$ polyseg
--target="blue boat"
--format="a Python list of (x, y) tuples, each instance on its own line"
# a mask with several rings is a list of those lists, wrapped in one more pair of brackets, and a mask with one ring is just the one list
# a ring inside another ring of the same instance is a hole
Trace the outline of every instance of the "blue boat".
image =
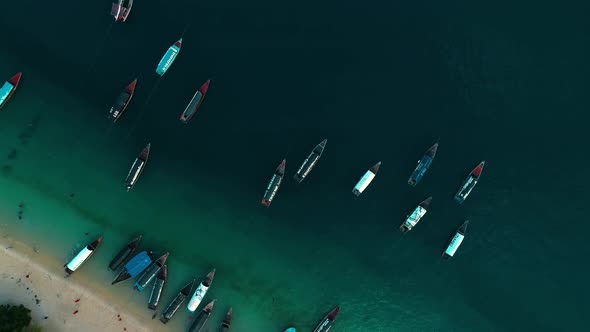
[(170, 253), (166, 253), (148, 266), (135, 283), (133, 288), (138, 291), (143, 291), (151, 281), (155, 278), (158, 273), (163, 267)]
[(182, 43), (182, 38), (181, 38), (171, 46), (164, 55), (157, 66), (156, 73), (162, 77), (172, 64), (176, 58), (180, 51)]
[(414, 171), (408, 180), (408, 184), (415, 187), (425, 174), (428, 169), (432, 163), (437, 151), (438, 146), (438, 142), (437, 142), (426, 151), (423, 157), (419, 160), (417, 165)]
[(153, 258), (153, 252), (142, 251), (131, 259), (124, 267), (122, 270), (112, 282), (111, 284), (113, 285), (134, 277), (138, 275), (146, 269), (152, 262)]

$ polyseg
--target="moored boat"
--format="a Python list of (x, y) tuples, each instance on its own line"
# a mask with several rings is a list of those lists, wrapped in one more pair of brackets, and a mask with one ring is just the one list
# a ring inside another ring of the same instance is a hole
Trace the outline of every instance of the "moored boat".
[(482, 161), (479, 165), (474, 168), (463, 182), (461, 187), (458, 191), (454, 197), (455, 201), (456, 201), (460, 204), (464, 202), (464, 201), (468, 196), (471, 192), (477, 183), (480, 177), (484, 167), (486, 161)]
[(120, 21), (125, 22), (132, 8), (133, 4), (133, 0), (119, 0), (116, 2), (112, 2), (111, 14), (115, 19), (116, 21)]
[(458, 229), (455, 234), (451, 239), (445, 251), (443, 252), (442, 257), (445, 259), (447, 259), (454, 256), (454, 255), (462, 243), (464, 239), (469, 222), (467, 219)]
[(435, 157), (439, 143), (437, 141), (433, 146), (428, 149), (420, 160), (419, 160), (415, 169), (408, 180), (408, 184), (411, 186), (416, 186), (420, 180), (421, 180), (432, 163)]
[(201, 105), (207, 93), (210, 84), (210, 80), (207, 80), (196, 92), (187, 106), (181, 115), (179, 120), (186, 124), (194, 115)]
[(96, 250), (102, 242), (103, 237), (101, 236), (85, 247), (73, 258), (66, 264), (64, 265), (66, 273), (67, 273), (65, 277), (67, 277), (75, 271), (94, 254)]
[(325, 139), (317, 145), (308, 156), (295, 174), (294, 179), (299, 183), (303, 181), (319, 160), (327, 143), (327, 139)]
[(138, 275), (142, 272), (152, 263), (153, 259), (153, 252), (149, 251), (142, 251), (132, 258), (126, 263), (115, 279), (110, 283), (113, 285), (124, 281), (134, 277)]
[(125, 111), (128, 105), (132, 99), (134, 94), (137, 82), (137, 79), (133, 80), (119, 95), (115, 101), (112, 107), (110, 108), (108, 118), (113, 120), (115, 123)]
[(141, 152), (132, 165), (125, 181), (127, 192), (133, 188), (142, 172), (148, 160), (151, 146), (151, 143), (148, 143), (147, 145)]
[(359, 196), (369, 185), (372, 182), (376, 175), (380, 167), (381, 163), (382, 162), (378, 162), (378, 163), (371, 167), (361, 178), (357, 183), (353, 189), (352, 192), (357, 196)]
[(22, 72), (19, 72), (13, 76), (0, 87), (0, 110), (5, 105), (12, 96), (18, 87), (19, 84), (22, 76)]
[(192, 281), (185, 285), (165, 310), (160, 318), (160, 321), (165, 324), (171, 319), (182, 304), (189, 296), (192, 289), (196, 281), (194, 278)]
[(269, 183), (262, 199), (261, 204), (267, 207), (269, 207), (277, 193), (283, 179), (285, 171), (286, 159), (283, 159), (279, 166), (276, 169)]
[(181, 50), (182, 42), (182, 38), (181, 38), (173, 44), (169, 48), (162, 58), (158, 64), (156, 69), (156, 73), (163, 76), (173, 63), (176, 58)]
[(148, 302), (148, 308), (152, 310), (156, 310), (162, 293), (163, 288), (167, 278), (167, 265), (164, 265), (158, 273)]
[(296, 328), (292, 327), (290, 327), (288, 328), (283, 332), (296, 332)]
[(108, 267), (110, 270), (115, 271), (119, 269), (125, 262), (136, 250), (143, 236), (138, 236), (127, 244), (124, 248), (120, 250), (110, 263)]
[(187, 305), (187, 309), (191, 312), (196, 311), (206, 294), (208, 290), (211, 286), (216, 271), (214, 268), (202, 281), (196, 289), (193, 295), (189, 301)]
[(187, 331), (190, 332), (200, 332), (203, 328), (207, 322), (213, 310), (216, 299), (214, 299), (204, 307), (202, 311), (198, 314), (193, 322)]
[(230, 330), (233, 311), (231, 307), (230, 308), (226, 314), (226, 315), (223, 320), (220, 327), (219, 332), (227, 332)]
[(338, 306), (335, 308), (323, 318), (313, 331), (314, 332), (325, 332), (329, 331), (337, 317), (340, 312), (340, 306)]
[(419, 204), (412, 212), (412, 213), (408, 215), (402, 224), (401, 223), (400, 230), (404, 233), (412, 229), (420, 220), (426, 213), (432, 200), (432, 195)]
[(143, 291), (148, 284), (155, 278), (157, 274), (162, 268), (166, 262), (166, 261), (170, 253), (166, 253), (150, 264), (145, 270), (135, 283), (133, 288), (138, 291)]

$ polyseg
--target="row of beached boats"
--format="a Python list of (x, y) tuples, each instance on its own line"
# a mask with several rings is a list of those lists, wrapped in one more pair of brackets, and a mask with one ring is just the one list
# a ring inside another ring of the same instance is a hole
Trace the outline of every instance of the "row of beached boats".
[[(155, 259), (156, 255), (152, 251), (144, 250), (134, 255), (138, 249), (142, 236), (138, 236), (132, 240), (115, 255), (107, 267), (112, 271), (118, 273), (110, 285), (115, 285), (136, 277), (134, 284), (134, 290), (141, 292), (147, 288), (153, 280), (153, 284), (147, 305), (148, 309), (153, 310), (156, 317), (164, 286), (167, 280), (167, 268), (166, 261), (169, 256), (168, 252)], [(201, 304), (213, 282), (216, 270), (212, 269), (200, 282), (195, 288), (196, 279), (189, 281), (177, 294), (162, 313), (159, 320), (164, 324), (168, 323), (188, 299), (186, 307), (189, 313), (194, 314)], [(100, 236), (77, 253), (64, 267), (66, 273), (64, 277), (68, 277), (81, 267), (80, 266), (90, 259), (103, 241), (104, 237)], [(201, 332), (205, 326), (213, 310), (217, 300), (213, 299), (200, 310), (195, 316), (187, 331), (192, 332)], [(340, 311), (340, 306), (337, 306), (324, 317), (318, 324), (313, 332), (327, 332), (331, 327)], [(230, 331), (233, 311), (230, 307), (219, 327), (220, 331)], [(295, 327), (290, 327), (284, 332), (296, 332)]]
[[(417, 165), (407, 181), (410, 186), (415, 187), (422, 179), (435, 158), (439, 143), (438, 141), (430, 147), (418, 161)], [(478, 182), (484, 167), (486, 161), (482, 161), (473, 169), (462, 183), (460, 187), (454, 196), (454, 200), (460, 204), (462, 204), (472, 191)], [(328, 140), (326, 138), (315, 147), (295, 173), (294, 178), (296, 182), (301, 183), (310, 172), (319, 160), (324, 150)], [(272, 176), (266, 189), (262, 199), (262, 205), (269, 207), (276, 195), (284, 178), (285, 172), (286, 160), (283, 159)], [(406, 217), (400, 226), (400, 229), (404, 234), (414, 228), (427, 212), (432, 200), (432, 195), (423, 201), (410, 213)], [(380, 161), (368, 169), (352, 189), (353, 194), (358, 196), (364, 192), (369, 185), (375, 178), (382, 163)], [(469, 221), (464, 221), (459, 227), (443, 253), (444, 258), (452, 257), (463, 241)]]

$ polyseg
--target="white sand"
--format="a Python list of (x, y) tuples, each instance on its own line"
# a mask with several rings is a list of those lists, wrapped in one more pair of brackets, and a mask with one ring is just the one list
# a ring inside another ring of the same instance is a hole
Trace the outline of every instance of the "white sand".
[(121, 301), (109, 296), (107, 292), (101, 290), (103, 286), (94, 284), (90, 280), (74, 277), (64, 278), (63, 264), (57, 260), (37, 253), (31, 248), (15, 240), (2, 237), (0, 241), (0, 304), (22, 304), (32, 310), (31, 314), (34, 323), (42, 327), (43, 331), (130, 331), (165, 331), (166, 327), (158, 319), (152, 320), (138, 319), (136, 314)]

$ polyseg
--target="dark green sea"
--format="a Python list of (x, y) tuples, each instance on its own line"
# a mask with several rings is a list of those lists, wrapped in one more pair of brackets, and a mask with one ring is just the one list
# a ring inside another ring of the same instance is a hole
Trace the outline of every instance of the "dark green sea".
[[(143, 247), (170, 253), (164, 304), (190, 279), (203, 277), (213, 266), (218, 270), (208, 298), (219, 298), (210, 326), (212, 332), (229, 306), (234, 310), (233, 332), (282, 331), (291, 325), (308, 332), (337, 303), (343, 310), (331, 331), (583, 331), (589, 311), (588, 234), (587, 121), (589, 78), (588, 6), (541, 2), (377, 1), (278, 2), (274, 1), (137, 1), (126, 23), (113, 23), (109, 1), (76, 1), (63, 3), (21, 0), (4, 3), (0, 15), (0, 81), (22, 70), (21, 87), (0, 113), (0, 210), (2, 230), (66, 261), (75, 249), (101, 234), (105, 239), (96, 256), (79, 271), (107, 284), (113, 276), (105, 268), (112, 256), (135, 234), (144, 234)], [(420, 185), (412, 189), (405, 183), (422, 153), (437, 140), (441, 140), (436, 159)], [(119, 92), (137, 76), (137, 91), (125, 115), (113, 126), (107, 119), (108, 110)], [(153, 145), (149, 162), (135, 189), (126, 193), (123, 182), (133, 160), (149, 141)], [(451, 199), (464, 177), (483, 159), (487, 164), (479, 183), (463, 206)], [(287, 175), (270, 209), (260, 206), (260, 199), (276, 166), (287, 157)], [(325, 137), (329, 142), (319, 163), (301, 185), (291, 178), (308, 153)], [(210, 77), (212, 83), (202, 107), (187, 126), (177, 119), (198, 87)], [(398, 227), (407, 213), (429, 195), (434, 196), (430, 211), (412, 231), (402, 237)], [(440, 255), (459, 224), (471, 219), (466, 239), (453, 260), (443, 261)], [(161, 80), (153, 71), (164, 53), (182, 34), (184, 42), (179, 56)], [(359, 198), (350, 193), (359, 177), (378, 160), (383, 163), (375, 180)], [(149, 294), (132, 292), (130, 284), (112, 290), (135, 306), (145, 305)], [(181, 312), (170, 328), (181, 330), (187, 315)], [(18, 202), (26, 203), (23, 220), (16, 219)]]

